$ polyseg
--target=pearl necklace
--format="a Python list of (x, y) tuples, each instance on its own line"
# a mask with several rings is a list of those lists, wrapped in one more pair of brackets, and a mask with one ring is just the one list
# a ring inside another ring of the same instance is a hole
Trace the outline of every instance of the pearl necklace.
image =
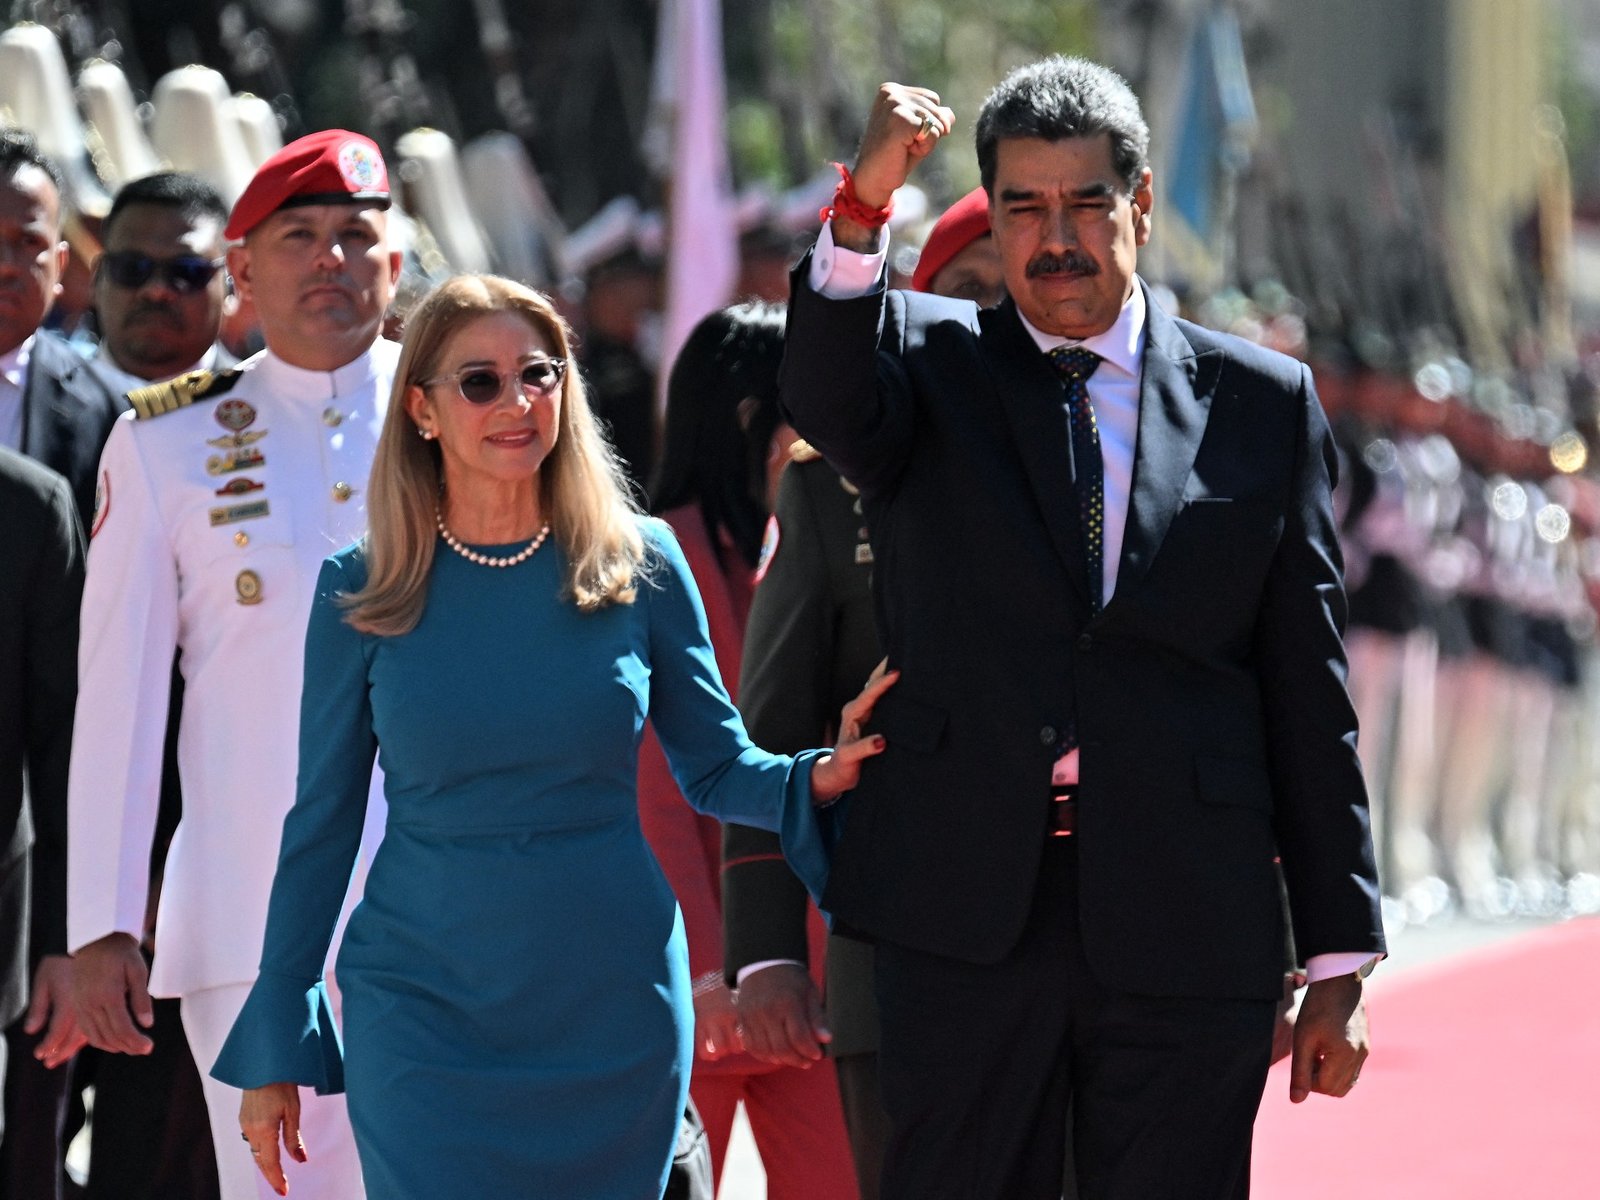
[(507, 556), (490, 556), (471, 550), (457, 539), (444, 524), (441, 511), (436, 510), (436, 522), (439, 533), (447, 545), (457, 553), (475, 564), (497, 568), (508, 568), (526, 561), (540, 548), (550, 534), (550, 526), (546, 522), (530, 543), (516, 554)]

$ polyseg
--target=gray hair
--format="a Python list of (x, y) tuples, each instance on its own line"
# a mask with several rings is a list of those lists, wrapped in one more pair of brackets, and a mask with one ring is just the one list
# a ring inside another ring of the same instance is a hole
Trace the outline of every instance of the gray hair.
[(997, 85), (984, 102), (976, 123), (975, 140), (983, 188), (992, 195), (999, 141), (1004, 138), (1040, 138), (1051, 141), (1109, 133), (1113, 164), (1127, 189), (1134, 190), (1148, 164), (1149, 131), (1138, 100), (1125, 80), (1112, 70), (1087, 60), (1057, 55), (1015, 70)]

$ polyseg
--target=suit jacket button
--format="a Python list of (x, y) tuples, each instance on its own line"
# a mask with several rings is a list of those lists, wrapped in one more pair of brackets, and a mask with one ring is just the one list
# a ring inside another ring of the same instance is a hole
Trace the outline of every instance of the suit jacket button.
[(1058, 731), (1054, 726), (1046, 725), (1040, 731), (1039, 737), (1041, 744), (1048, 746), (1056, 744), (1059, 739)]
[(1086, 633), (1082, 633), (1077, 640), (1077, 647), (1079, 651), (1087, 653), (1093, 650), (1095, 645), (1095, 640), (1092, 634)]

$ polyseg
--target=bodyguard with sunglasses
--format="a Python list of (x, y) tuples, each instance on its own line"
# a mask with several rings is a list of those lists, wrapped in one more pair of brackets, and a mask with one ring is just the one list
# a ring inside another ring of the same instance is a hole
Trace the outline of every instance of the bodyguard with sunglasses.
[[(229, 272), (260, 318), (267, 349), (231, 370), (193, 372), (129, 395), (135, 411), (116, 425), (103, 457), (83, 606), (80, 688), (69, 790), (68, 945), (73, 948), (76, 1013), (91, 1042), (105, 1051), (151, 1053), (152, 996), (176, 996), (196, 1062), (209, 1068), (255, 976), (282, 819), (294, 795), (304, 632), (321, 560), (366, 530), (367, 478), (399, 351), (378, 337), (400, 262), (387, 243), (388, 176), (377, 146), (358, 134), (335, 130), (300, 138), (264, 163), (233, 209), (227, 225)], [(153, 245), (113, 243), (98, 286), (136, 291), (124, 315), (130, 355), (182, 357), (169, 317), (199, 286), (215, 256), (198, 240), (178, 254)], [(177, 650), (186, 687), (177, 747), (184, 809), (163, 878), (154, 963), (148, 973), (138, 945), (144, 922), (172, 659)], [(360, 1200), (363, 1189), (342, 1097), (307, 1097), (299, 1127), (316, 1160), (289, 1166), (296, 1195), (313, 1200)], [(223, 1200), (256, 1200), (268, 1192), (237, 1132), (240, 1093), (206, 1076), (203, 1080)]]
[(128, 182), (117, 194), (102, 230), (104, 249), (94, 268), (94, 305), (101, 337), (95, 356), (97, 371), (124, 393), (198, 369), (210, 370), (233, 365), (230, 355), (219, 360), (218, 340), (226, 291), (223, 229), (229, 210), (219, 193), (197, 175), (169, 170)]

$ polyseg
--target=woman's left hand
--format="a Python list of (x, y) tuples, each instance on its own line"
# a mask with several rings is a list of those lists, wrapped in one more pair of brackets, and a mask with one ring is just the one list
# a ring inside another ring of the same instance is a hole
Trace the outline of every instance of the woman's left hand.
[(886, 658), (873, 671), (861, 693), (842, 708), (839, 736), (832, 753), (817, 760), (811, 775), (813, 803), (819, 805), (829, 803), (858, 784), (862, 761), (883, 752), (887, 744), (881, 735), (862, 736), (861, 727), (871, 718), (876, 702), (899, 679), (899, 672), (888, 670)]
[(261, 1087), (243, 1089), (240, 1116), (241, 1130), (260, 1171), (274, 1191), (281, 1196), (288, 1195), (288, 1183), (283, 1170), (279, 1150), (279, 1140), (290, 1157), (303, 1164), (309, 1160), (300, 1129), (300, 1103), (298, 1086), (292, 1083), (275, 1083)]

